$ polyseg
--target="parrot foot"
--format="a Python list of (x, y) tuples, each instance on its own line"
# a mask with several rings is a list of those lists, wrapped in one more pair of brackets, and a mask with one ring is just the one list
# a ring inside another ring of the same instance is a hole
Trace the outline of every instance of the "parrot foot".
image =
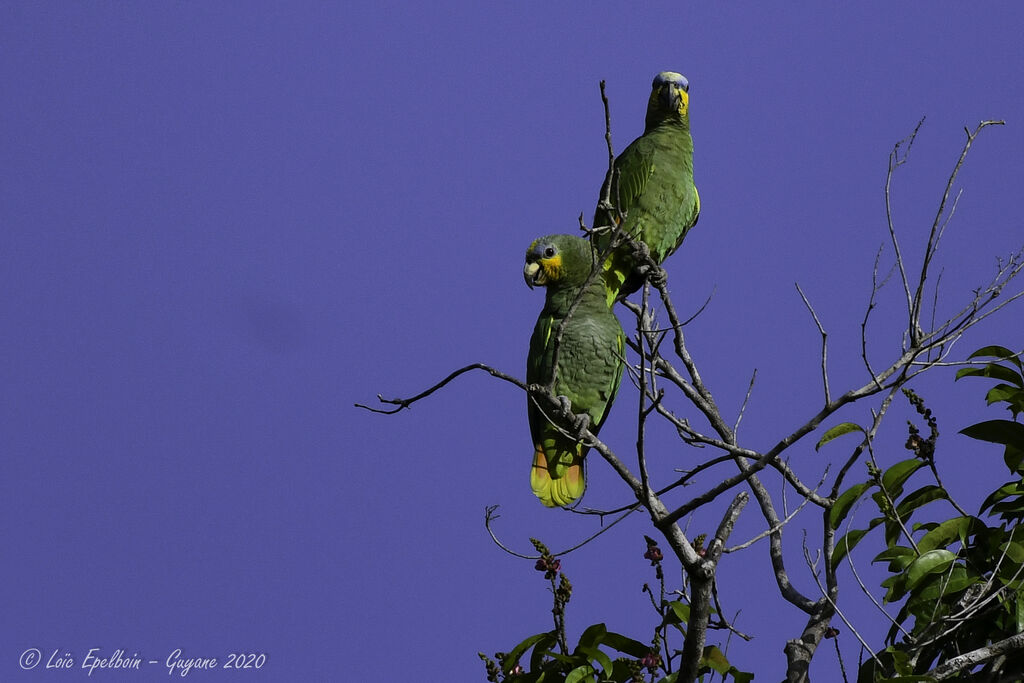
[(665, 270), (658, 265), (656, 261), (652, 258), (648, 247), (643, 241), (637, 241), (632, 255), (635, 263), (634, 270), (634, 276), (638, 276), (641, 281), (646, 279), (654, 286), (659, 289), (663, 288), (667, 282), (667, 275)]
[(648, 279), (655, 288), (660, 290), (664, 288), (667, 283), (667, 273), (664, 268), (658, 267), (649, 268), (647, 275)]
[(651, 264), (636, 266), (634, 270), (634, 277), (642, 283), (645, 280), (657, 289), (663, 288), (667, 283), (667, 272), (659, 266)]
[(557, 399), (560, 405), (562, 417), (569, 421), (572, 426), (569, 431), (574, 434), (576, 440), (582, 440), (585, 432), (589, 429), (590, 423), (590, 419), (589, 415), (585, 413), (577, 415), (573, 413), (570, 399), (563, 395), (559, 395)]
[(648, 247), (643, 241), (636, 240), (632, 255), (637, 263), (648, 263), (651, 259), (650, 251)]

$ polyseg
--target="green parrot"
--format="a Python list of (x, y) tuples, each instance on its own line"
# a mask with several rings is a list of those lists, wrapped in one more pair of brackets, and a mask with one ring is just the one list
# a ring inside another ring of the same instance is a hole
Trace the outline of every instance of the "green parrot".
[[(654, 78), (647, 108), (644, 133), (630, 144), (614, 161), (617, 181), (611, 186), (610, 201), (626, 214), (624, 230), (647, 245), (654, 260), (660, 264), (679, 247), (686, 234), (697, 222), (700, 210), (700, 201), (693, 177), (693, 145), (690, 131), (688, 81), (682, 74), (665, 71)], [(642, 287), (643, 278), (634, 272), (633, 251), (627, 246), (622, 246), (611, 254), (604, 265), (609, 305)], [(618, 212), (601, 206), (600, 199), (591, 227), (617, 226)], [(606, 249), (611, 239), (611, 230), (596, 235), (595, 244), (598, 249)], [(600, 197), (604, 196), (611, 178), (610, 172), (605, 178)]]
[[(625, 338), (620, 322), (609, 306), (603, 279), (599, 276), (583, 289), (598, 258), (590, 242), (579, 236), (560, 234), (538, 238), (527, 249), (524, 276), (530, 288), (539, 285), (547, 288), (545, 302), (531, 337), (527, 362), (527, 383), (547, 384), (555, 372), (554, 395), (568, 399), (572, 412), (578, 416), (577, 433), (586, 427), (595, 435), (605, 421), (619, 386), (623, 370)], [(528, 416), (534, 451), (531, 473), (531, 488), (544, 505), (549, 507), (569, 505), (583, 494), (585, 487), (583, 463), (587, 448), (575, 438), (556, 427), (545, 416), (532, 398), (528, 398)], [(555, 367), (554, 342), (558, 327), (566, 318), (578, 295), (581, 300), (564, 326)]]

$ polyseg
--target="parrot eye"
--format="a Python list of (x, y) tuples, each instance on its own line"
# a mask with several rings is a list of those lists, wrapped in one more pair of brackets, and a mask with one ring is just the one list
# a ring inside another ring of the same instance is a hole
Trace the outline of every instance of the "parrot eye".
[(550, 246), (545, 249), (544, 253), (544, 257), (546, 258), (550, 258), (554, 256), (556, 252), (556, 250), (552, 247)]

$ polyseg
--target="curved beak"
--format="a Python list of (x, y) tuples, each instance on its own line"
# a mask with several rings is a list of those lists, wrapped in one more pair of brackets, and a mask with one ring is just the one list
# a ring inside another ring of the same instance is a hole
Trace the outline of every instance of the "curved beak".
[(526, 283), (531, 289), (535, 286), (540, 286), (544, 285), (546, 280), (544, 270), (538, 262), (527, 262), (524, 268), (523, 273)]
[(688, 96), (687, 92), (683, 90), (673, 83), (668, 83), (661, 89), (660, 96), (665, 110), (670, 111), (675, 111), (680, 109), (683, 102), (688, 103)]

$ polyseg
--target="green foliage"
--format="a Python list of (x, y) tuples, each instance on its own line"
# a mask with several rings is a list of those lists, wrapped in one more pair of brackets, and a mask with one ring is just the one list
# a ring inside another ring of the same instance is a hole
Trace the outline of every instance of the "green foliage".
[(862, 434), (866, 433), (862, 427), (854, 423), (846, 422), (835, 426), (827, 430), (815, 446), (815, 451), (819, 450), (822, 446), (836, 438), (843, 435), (854, 432), (858, 432)]
[[(559, 589), (570, 584), (561, 569), (561, 561), (552, 556), (546, 546), (536, 539), (530, 539), (541, 556), (534, 567), (549, 581), (554, 601), (552, 612), (555, 618), (555, 629), (526, 637), (508, 652), (496, 652), (493, 659), (482, 653), (478, 654), (485, 664), (488, 682), (501, 683), (676, 683), (681, 652), (678, 648), (668, 654), (668, 640), (684, 638), (691, 607), (684, 601), (667, 599), (662, 565), (663, 555), (653, 538), (645, 537), (647, 546), (643, 557), (651, 562), (659, 586), (657, 593), (646, 583), (643, 588), (658, 615), (653, 637), (649, 644), (609, 630), (603, 622), (585, 628), (572, 650), (567, 647), (564, 622), (565, 609), (571, 597), (571, 590)], [(755, 675), (737, 670), (718, 646), (710, 645), (704, 648), (700, 664), (704, 674), (700, 680), (710, 680), (710, 675), (717, 674), (723, 681), (727, 675), (736, 683), (749, 683)]]
[[(969, 514), (954, 501), (938, 475), (942, 457), (983, 458), (984, 445), (979, 454), (952, 454), (938, 450), (938, 422), (921, 398), (906, 388), (904, 394), (924, 423), (921, 427), (909, 421), (906, 447), (914, 456), (881, 466), (875, 458), (874, 448), (868, 448), (867, 479), (852, 484), (834, 498), (826, 514), (827, 526), (839, 536), (828, 559), (832, 569), (840, 568), (853, 548), (881, 528), (883, 548), (871, 561), (887, 566), (883, 601), (896, 609), (883, 649), (868, 656), (858, 672), (858, 683), (930, 681), (937, 665), (1024, 632), (1024, 533), (1018, 533), (1018, 523), (1024, 516), (1024, 425), (1016, 420), (1024, 410), (1024, 367), (1006, 348), (993, 346), (979, 350), (971, 358), (995, 358), (984, 365), (959, 371), (956, 377), (980, 377), (999, 382), (985, 394), (988, 405), (1004, 404), (1012, 419), (991, 419), (962, 429), (961, 433), (979, 442), (1000, 445), (1010, 478), (986, 497), (976, 514)], [(527, 637), (506, 653), (496, 653), (493, 659), (482, 654), (488, 680), (497, 683), (676, 683), (691, 610), (681, 591), (666, 592), (662, 553), (653, 539), (647, 538), (645, 557), (654, 569), (657, 582), (643, 587), (656, 614), (651, 639), (639, 640), (608, 630), (604, 622), (588, 626), (571, 648), (566, 639), (564, 616), (573, 590), (558, 561), (540, 541), (533, 541), (541, 556), (535, 566), (548, 580), (553, 598), (554, 629)], [(1024, 652), (1012, 649), (1000, 656), (986, 658), (944, 680), (1024, 680)], [(737, 670), (717, 644), (708, 644), (701, 655), (699, 680), (750, 682), (755, 674)], [(829, 429), (818, 442), (817, 449), (845, 434), (860, 434), (859, 450), (871, 445), (871, 434), (861, 426), (846, 422)], [(853, 524), (854, 514), (860, 507), (875, 509), (867, 524)], [(955, 510), (947, 519), (933, 503)], [(693, 543), (699, 552), (703, 542), (698, 536)]]
[[(849, 487), (834, 501), (827, 520), (838, 531), (856, 505), (868, 492), (879, 514), (863, 528), (851, 528), (837, 540), (830, 560), (836, 568), (851, 550), (876, 527), (883, 527), (886, 547), (872, 561), (887, 564), (889, 575), (882, 583), (885, 602), (901, 605), (886, 638), (886, 648), (873, 654), (860, 669), (858, 682), (934, 680), (924, 675), (942, 662), (1017, 634), (1024, 628), (1024, 533), (1018, 533), (1017, 523), (1024, 515), (1024, 426), (1015, 420), (1024, 409), (1024, 369), (1019, 359), (1005, 347), (991, 346), (976, 351), (970, 358), (996, 358), (982, 366), (959, 370), (957, 377), (982, 377), (1000, 381), (985, 397), (988, 404), (1004, 403), (1014, 420), (987, 420), (960, 431), (975, 440), (1004, 445), (1004, 462), (1013, 478), (987, 496), (976, 516), (967, 514), (953, 502), (942, 483), (935, 462), (938, 424), (920, 397), (905, 389), (905, 395), (930, 428), (926, 439), (911, 422), (906, 447), (916, 455), (882, 470), (869, 464), (869, 479)], [(1010, 680), (1024, 668), (1024, 655), (1013, 651), (1005, 658), (994, 658), (980, 662), (972, 673), (960, 674), (973, 680)], [(921, 511), (929, 502), (946, 501), (959, 513), (943, 521), (933, 513), (922, 517)], [(905, 494), (905, 485), (912, 479), (930, 474), (932, 480)], [(819, 446), (838, 435), (858, 430), (842, 425), (827, 432)]]

